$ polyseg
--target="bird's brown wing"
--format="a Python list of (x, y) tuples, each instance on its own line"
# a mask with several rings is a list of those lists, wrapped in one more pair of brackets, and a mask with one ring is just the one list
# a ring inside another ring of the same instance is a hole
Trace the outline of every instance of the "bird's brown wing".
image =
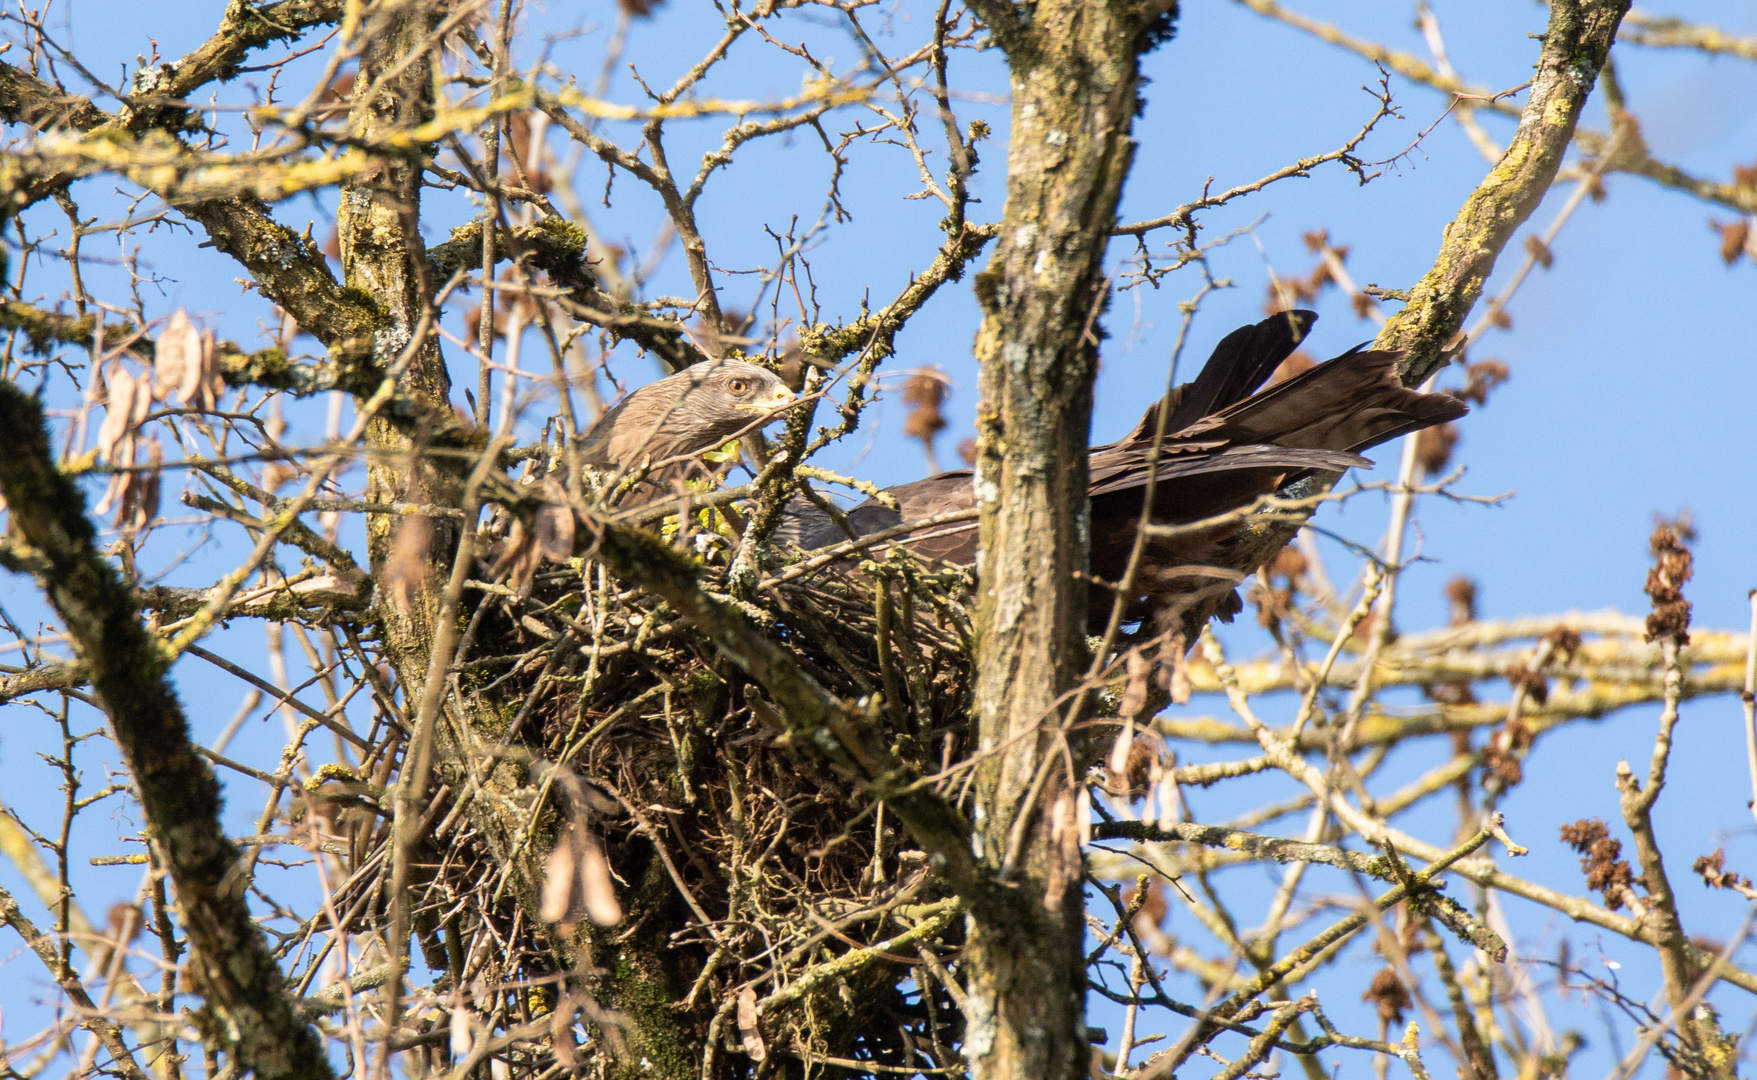
[[(943, 473), (886, 490), (895, 499), (903, 521), (918, 522), (948, 514), (973, 509), (976, 505), (972, 471), (965, 469)], [(923, 558), (961, 565), (974, 564), (978, 543), (978, 528), (975, 520), (927, 528), (903, 543), (907, 548)]]
[(612, 442), (621, 424), (622, 418), (630, 399), (626, 398), (604, 412), (588, 429), (581, 440), (581, 459), (584, 463), (600, 468), (614, 467), (617, 463), (612, 447)]
[[(896, 503), (895, 510), (872, 498), (848, 510), (844, 517), (857, 536), (868, 536), (910, 522), (920, 521), (975, 506), (970, 470), (956, 470), (885, 490)], [(811, 551), (848, 540), (847, 533), (827, 514), (804, 498), (795, 496), (786, 507), (772, 539)], [(975, 533), (973, 523), (960, 523), (924, 531), (923, 535), (902, 542), (925, 558), (966, 563), (974, 560)]]
[[(1191, 524), (1239, 510), (1303, 472), (1336, 475), (1349, 468), (1371, 464), (1355, 452), (1464, 414), (1468, 409), (1454, 397), (1408, 390), (1395, 377), (1399, 354), (1358, 349), (1264, 390), (1258, 389), (1298, 344), (1316, 316), (1294, 311), (1236, 331), (1222, 342), (1195, 381), (1174, 391), (1156, 466), (1152, 521), (1163, 524)], [(1152, 442), (1159, 427), (1157, 402), (1125, 439), (1091, 449), (1089, 480), (1091, 503), (1090, 566), (1095, 577), (1115, 583), (1126, 573), (1140, 519)], [(1243, 523), (1225, 521), (1150, 541), (1129, 601), (1132, 618), (1147, 614), (1189, 586), (1179, 575), (1180, 566), (1222, 564)], [(897, 503), (895, 512), (870, 501), (849, 512), (850, 523), (865, 534), (903, 522), (915, 522), (976, 505), (969, 470), (958, 470), (887, 490)], [(974, 562), (978, 533), (974, 522), (937, 528), (901, 543), (924, 557), (962, 564)], [(1114, 595), (1108, 590), (1092, 590), (1092, 625), (1102, 627)]]
[[(1229, 514), (1280, 488), (1295, 472), (1340, 473), (1352, 453), (1465, 414), (1465, 404), (1449, 395), (1421, 393), (1404, 387), (1395, 375), (1400, 353), (1358, 349), (1254, 393), (1180, 427), (1166, 425), (1171, 434), (1159, 452), (1184, 471), (1156, 486), (1152, 518), (1161, 524), (1186, 525)], [(1090, 568), (1099, 579), (1116, 582), (1126, 575), (1141, 515), (1146, 455), (1157, 419), (1150, 411), (1132, 439), (1093, 451)], [(1179, 566), (1224, 564), (1243, 523), (1224, 522), (1148, 541), (1130, 598), (1130, 616), (1146, 615), (1192, 585), (1176, 577)], [(1215, 351), (1221, 366), (1220, 391), (1204, 391), (1203, 401), (1246, 383), (1232, 375), (1250, 366), (1242, 338), (1241, 352)], [(1091, 617), (1096, 627), (1107, 617), (1112, 594), (1094, 590)], [(1326, 462), (1315, 457), (1300, 465), (1292, 464), (1301, 452), (1340, 455)]]
[[(1353, 453), (1324, 449), (1267, 445), (1218, 445), (1210, 441), (1193, 444), (1167, 443), (1154, 470), (1170, 501), (1177, 502), (1178, 481), (1202, 475), (1268, 469), (1283, 473), (1302, 470), (1312, 470), (1339, 473), (1355, 467), (1371, 468), (1372, 461)], [(1088, 495), (1093, 497), (1145, 487), (1150, 450), (1148, 446), (1096, 448), (1092, 453)]]
[[(1371, 467), (1371, 462), (1350, 452), (1250, 444), (1202, 451), (1200, 456), (1161, 464), (1154, 494), (1152, 520), (1158, 524), (1185, 525), (1228, 514), (1281, 487), (1296, 472), (1337, 474), (1351, 467)], [(1144, 446), (1105, 452), (1107, 480), (1091, 489), (1089, 567), (1100, 580), (1118, 582), (1126, 574), (1140, 521), (1147, 473)], [(1176, 566), (1202, 563), (1208, 549), (1239, 529), (1241, 522), (1224, 522), (1172, 537), (1155, 537), (1144, 552), (1142, 583)], [(1099, 626), (1108, 613), (1109, 594), (1093, 593), (1093, 618)]]
[[(1357, 455), (1332, 451), (1266, 446), (1207, 448), (1160, 460), (1157, 470), (1161, 485), (1156, 504), (1198, 507), (1198, 518), (1231, 509), (1228, 492), (1272, 490), (1278, 478), (1300, 470), (1340, 472), (1352, 467), (1371, 467), (1371, 462)], [(920, 522), (975, 507), (971, 470), (955, 470), (887, 489), (896, 510), (870, 499), (846, 512), (848, 523), (859, 535), (866, 536), (908, 522)], [(1105, 479), (1092, 487), (1094, 524), (1119, 518), (1131, 504), (1135, 509), (1126, 523), (1131, 529), (1137, 518), (1147, 470), (1145, 448), (1108, 449), (1094, 453), (1094, 472)], [(978, 528), (973, 520), (930, 527), (899, 542), (922, 557), (962, 565), (974, 563)], [(825, 513), (799, 498), (789, 505), (774, 538), (810, 550), (846, 540), (846, 534)], [(1243, 484), (1210, 480), (1217, 474), (1249, 474)]]

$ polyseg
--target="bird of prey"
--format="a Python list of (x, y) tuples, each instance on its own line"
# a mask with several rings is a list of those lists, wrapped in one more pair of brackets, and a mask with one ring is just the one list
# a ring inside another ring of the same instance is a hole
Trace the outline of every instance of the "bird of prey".
[(734, 359), (718, 359), (697, 364), (634, 391), (600, 417), (583, 438), (583, 462), (625, 475), (646, 469), (645, 483), (663, 490), (702, 467), (696, 456), (721, 446), (742, 431), (753, 429), (796, 398), (774, 373), (754, 364)]
[[(1154, 469), (1153, 523), (1188, 526), (1243, 508), (1302, 474), (1335, 476), (1352, 466), (1371, 466), (1358, 452), (1399, 436), (1459, 417), (1468, 410), (1462, 401), (1446, 394), (1424, 394), (1404, 387), (1395, 376), (1400, 353), (1358, 348), (1260, 390), (1304, 338), (1317, 316), (1309, 311), (1289, 311), (1235, 331), (1222, 340), (1198, 376), (1152, 406), (1128, 436), (1089, 450), (1090, 570), (1095, 577), (1114, 584), (1125, 575), (1139, 525), (1161, 407), (1169, 407)], [(860, 536), (976, 507), (971, 470), (955, 470), (886, 490), (891, 507), (872, 499), (846, 512), (847, 529), (804, 499), (794, 498), (775, 538), (811, 550)], [(1193, 590), (1189, 569), (1225, 562), (1224, 550), (1243, 523), (1234, 519), (1148, 541), (1130, 598), (1132, 617), (1145, 617), (1170, 597)], [(898, 542), (925, 558), (966, 565), (974, 563), (979, 541), (975, 521), (935, 527)], [(1092, 622), (1102, 628), (1112, 599), (1107, 590), (1093, 590)]]

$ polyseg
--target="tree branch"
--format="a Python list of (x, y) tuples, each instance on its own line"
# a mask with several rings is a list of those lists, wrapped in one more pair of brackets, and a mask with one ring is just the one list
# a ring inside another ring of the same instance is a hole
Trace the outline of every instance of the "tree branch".
[(1411, 290), (1411, 298), (1376, 337), (1375, 348), (1406, 351), (1401, 373), (1405, 385), (1416, 386), (1450, 359), (1446, 353), (1493, 270), (1498, 255), (1548, 192), (1574, 134), (1579, 114), (1606, 59), (1629, 0), (1560, 0), (1550, 5), (1550, 17), (1536, 71), (1518, 129), (1499, 162), (1476, 188), (1448, 227), (1433, 267)]
[(258, 7), (248, 3), (229, 3), (218, 31), (200, 46), (180, 59), (153, 69), (141, 90), (129, 98), (130, 112), (137, 118), (131, 127), (145, 123), (151, 111), (141, 107), (148, 103), (180, 103), (197, 88), (212, 81), (228, 82), (238, 74), (238, 65), (251, 52), (276, 42), (297, 39), (307, 29), (340, 21), (345, 7), (340, 0), (283, 0)]
[[(336, 281), (315, 242), (274, 221), (263, 204), (253, 196), (196, 201), (177, 207), (185, 215), (205, 227), (214, 248), (230, 255), (249, 270), (264, 295), (290, 313), (302, 327), (330, 347), (336, 362), (357, 361), (371, 357), (372, 336), (382, 320), (366, 298), (347, 294)], [(11, 65), (0, 63), (0, 120), (43, 128), (54, 126), (87, 133), (124, 128), (123, 120), (83, 100), (73, 103), (51, 85)], [(73, 174), (43, 177), (39, 170), (15, 162), (24, 181), (16, 185), (14, 211), (49, 194), (74, 178)]]
[(11, 925), (20, 935), (31, 950), (39, 957), (82, 1016), (80, 1024), (95, 1035), (111, 1055), (117, 1070), (129, 1080), (148, 1080), (123, 1038), (121, 1028), (102, 1014), (72, 967), (64, 962), (54, 939), (43, 933), (23, 914), (15, 900), (4, 888), (0, 886), (0, 925)]
[(0, 492), (6, 497), (11, 525), (49, 564), (38, 580), (78, 649), (134, 777), (142, 809), (167, 860), (199, 962), (192, 968), (241, 1066), (268, 1080), (331, 1080), (333, 1075), (317, 1035), (294, 1015), (281, 973), (233, 878), (238, 854), (219, 825), (220, 789), (208, 765), (193, 750), (183, 712), (166, 679), (168, 664), (160, 644), (139, 620), (133, 595), (99, 553), (79, 488), (55, 466), (40, 404), (9, 383), (0, 384), (0, 429), (10, 433), (9, 451), (0, 457)]
[(1728, 34), (1713, 26), (1688, 23), (1680, 19), (1669, 17), (1656, 17), (1638, 13), (1630, 13), (1618, 34), (1617, 41), (1657, 48), (1680, 48), (1696, 50), (1710, 54), (1730, 55), (1757, 61), (1757, 37), (1742, 37)]

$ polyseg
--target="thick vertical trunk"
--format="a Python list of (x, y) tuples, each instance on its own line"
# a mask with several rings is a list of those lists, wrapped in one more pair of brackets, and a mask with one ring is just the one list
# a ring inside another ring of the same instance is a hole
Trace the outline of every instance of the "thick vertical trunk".
[[(337, 220), (345, 286), (371, 298), (382, 320), (374, 335), (375, 362), (389, 370), (408, 350), (441, 283), (428, 278), (426, 251), (419, 232), (422, 162), (413, 156), (384, 159), (381, 169), (344, 186)], [(434, 726), (434, 780), (424, 786), (429, 794), (443, 782), (459, 793), (479, 784), (490, 796), (471, 798), (467, 814), (508, 874), (511, 894), (534, 917), (547, 843), (525, 835), (525, 809), (533, 799), (524, 769), (467, 744), (496, 741), (507, 719), (486, 706), (466, 713), (443, 709)], [(397, 595), (383, 604), (384, 646), (415, 715), (428, 674), (444, 592), (460, 534), (452, 518), (406, 519), (387, 514), (368, 517), (368, 546), (375, 578), (383, 584), (387, 565), (396, 554)], [(415, 3), (367, 29), (371, 42), (361, 58), (357, 85), (362, 88), (350, 111), (351, 135), (370, 143), (428, 120), (432, 107), (434, 7)], [(425, 425), (382, 413), (367, 428), (369, 499), (459, 506), (468, 467), (452, 456), (423, 454)], [(398, 389), (431, 415), (450, 415), (450, 378), (436, 337), (430, 333), (419, 344)], [(418, 543), (402, 539), (401, 528), (427, 529)]]
[[(338, 235), (345, 286), (371, 297), (383, 320), (374, 335), (374, 358), (381, 369), (390, 369), (409, 347), (434, 288), (425, 275), (425, 250), (419, 232), (421, 166), (417, 160), (384, 158), (382, 166), (363, 179), (343, 185), (338, 213)], [(427, 20), (416, 5), (383, 24), (361, 57), (357, 83), (360, 95), (351, 107), (350, 135), (364, 141), (377, 141), (427, 120), (432, 108)], [(405, 420), (381, 415), (368, 425), (369, 498), (455, 505), (459, 494), (455, 473), (443, 473), (415, 451), (415, 432)], [(434, 528), (425, 580), (413, 584), (408, 603), (387, 605), (387, 642), (405, 686), (417, 692), (425, 678), (427, 651), (457, 531), (449, 519), (430, 519)], [(421, 343), (399, 389), (438, 410), (449, 409), (450, 380), (436, 337)], [(369, 551), (375, 576), (388, 561), (401, 520), (390, 515), (370, 515), (367, 522)]]
[(986, 314), (976, 344), (982, 377), (976, 485), (982, 515), (976, 707), (981, 751), (975, 814), (980, 857), (1021, 889), (1035, 918), (1027, 925), (972, 924), (968, 956), (970, 1023), (965, 1049), (979, 1077), (1059, 1078), (1086, 1074), (1081, 874), (1072, 794), (1084, 753), (1067, 738), (1066, 695), (1085, 666), (1085, 589), (1075, 574), (1087, 565), (1086, 452), (1101, 313), (1107, 292), (1102, 263), (1134, 147), (1129, 137), (1139, 89), (1138, 57), (1147, 45), (1152, 12), (1141, 4), (1056, 0), (1027, 8), (982, 4), (978, 9), (1010, 58), (1013, 104), (1006, 209), (993, 260), (975, 284)]
[[(500, 740), (515, 710), (468, 699), (441, 710), (433, 727), (433, 778), (424, 786), (430, 796), (442, 782), (469, 801), (465, 813), (507, 877), (508, 893), (537, 927), (544, 859), (554, 842), (555, 813), (529, 814), (537, 796), (526, 769), (508, 758), (484, 752)], [(345, 285), (372, 297), (384, 320), (374, 337), (376, 363), (388, 370), (410, 346), (427, 306), (444, 283), (427, 279), (427, 257), (419, 232), (421, 165), (412, 158), (386, 161), (383, 168), (343, 189), (338, 221)], [(596, 947), (583, 930), (570, 940), (551, 940), (560, 966), (596, 965), (604, 972), (594, 997), (629, 1021), (622, 1031), (628, 1076), (665, 1077), (693, 1075), (689, 1063), (700, 1060), (700, 1035), (671, 1010), (677, 989), (663, 962), (663, 951), (620, 947), (606, 936)], [(368, 519), (368, 545), (375, 577), (382, 583), (393, 555), (398, 562), (398, 597), (384, 604), (384, 645), (415, 715), (429, 671), (445, 588), (458, 542), (458, 531), (449, 519), (428, 519), (432, 532), (422, 545), (417, 580), (404, 576), (412, 561), (399, 552), (399, 530), (411, 520), (376, 514)], [(353, 136), (369, 142), (423, 122), (432, 108), (433, 7), (410, 5), (376, 29), (361, 61), (357, 86), (379, 90), (352, 103), (350, 125)], [(458, 506), (468, 468), (454, 458), (423, 454), (423, 426), (400, 416), (375, 419), (368, 428), (369, 498)], [(450, 381), (437, 337), (420, 343), (399, 389), (436, 413), (450, 413)]]

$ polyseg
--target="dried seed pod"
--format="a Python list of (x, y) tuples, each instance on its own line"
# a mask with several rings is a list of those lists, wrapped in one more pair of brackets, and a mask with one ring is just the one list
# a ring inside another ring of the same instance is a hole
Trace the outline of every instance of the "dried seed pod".
[(200, 336), (200, 366), (201, 378), (199, 395), (201, 400), (201, 407), (205, 410), (213, 410), (227, 387), (219, 371), (215, 351), (215, 338), (211, 331), (203, 330)]
[(558, 923), (567, 920), (571, 912), (570, 905), (575, 877), (576, 863), (573, 846), (565, 834), (546, 859), (545, 878), (541, 896), (540, 915), (544, 921)]
[(766, 1060), (766, 1045), (758, 1027), (759, 1017), (756, 994), (753, 988), (746, 986), (739, 991), (736, 1004), (737, 1020), (742, 1044), (746, 1053), (753, 1061), (760, 1062)]
[(1127, 682), (1119, 707), (1120, 714), (1132, 721), (1145, 709), (1148, 680), (1152, 670), (1152, 665), (1141, 652), (1139, 648), (1129, 650), (1126, 659)]
[(1135, 725), (1133, 715), (1127, 714), (1125, 709), (1125, 722), (1123, 728), (1114, 741), (1108, 760), (1108, 768), (1113, 780), (1113, 789), (1126, 789), (1127, 785), (1126, 777), (1130, 752), (1134, 743)]
[(574, 512), (569, 504), (565, 490), (552, 479), (545, 479), (539, 489), (540, 503), (533, 517), (531, 532), (543, 557), (556, 562), (564, 562), (572, 556), (576, 530)]
[(541, 896), (540, 915), (546, 921), (558, 923), (565, 928), (572, 926), (581, 911), (599, 925), (614, 925), (623, 918), (620, 904), (616, 897), (608, 863), (597, 838), (577, 824), (569, 823), (546, 861), (545, 878)]
[(614, 925), (622, 920), (622, 912), (614, 890), (608, 862), (596, 837), (582, 830), (576, 829), (583, 852), (579, 867), (579, 883), (586, 913), (595, 923), (605, 926)]
[(174, 391), (184, 407), (192, 407), (197, 398), (204, 376), (201, 333), (188, 317), (185, 309), (179, 308), (168, 321), (155, 342), (154, 375), (154, 395), (159, 401), (167, 400)]
[(432, 542), (433, 528), (430, 519), (418, 516), (406, 516), (399, 524), (391, 555), (386, 563), (382, 580), (390, 594), (406, 609), (413, 604), (416, 589), (426, 572), (427, 556)]
[[(132, 460), (131, 435), (138, 421), (135, 420), (137, 391), (137, 380), (123, 365), (117, 364), (106, 380), (108, 394), (105, 404), (105, 417), (98, 431), (96, 450), (101, 457), (112, 464), (118, 464), (118, 450), (126, 450), (129, 464)], [(147, 389), (147, 403), (150, 407), (150, 388)], [(140, 416), (144, 420), (145, 408), (139, 410)], [(130, 445), (124, 446), (126, 440)]]
[(1177, 783), (1173, 772), (1168, 770), (1158, 780), (1155, 786), (1159, 812), (1156, 824), (1162, 830), (1170, 828), (1176, 824), (1176, 812), (1178, 801)]
[(472, 1048), (473, 1039), (469, 1015), (460, 998), (452, 1005), (449, 1028), (450, 1046), (453, 1056), (457, 1058), (467, 1057)]

